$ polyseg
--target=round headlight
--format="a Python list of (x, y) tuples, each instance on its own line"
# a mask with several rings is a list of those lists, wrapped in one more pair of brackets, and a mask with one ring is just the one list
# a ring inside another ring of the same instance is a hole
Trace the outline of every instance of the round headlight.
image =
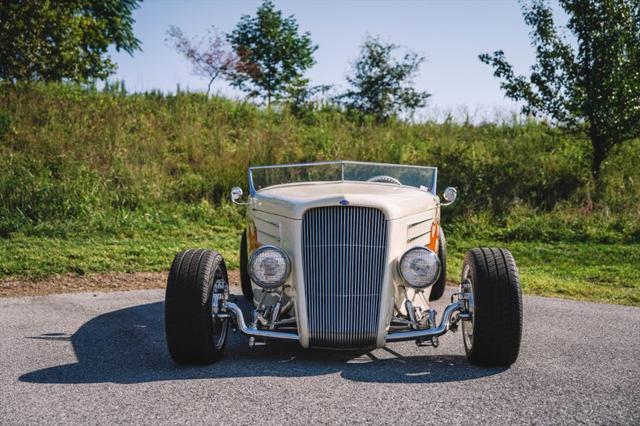
[(273, 289), (282, 285), (288, 277), (290, 270), (290, 261), (286, 253), (281, 249), (277, 247), (269, 245), (265, 245), (254, 251), (249, 261), (249, 274), (252, 280), (258, 285), (266, 289)]
[(414, 288), (422, 289), (434, 284), (440, 275), (440, 261), (437, 255), (432, 251), (424, 247), (413, 247), (405, 252), (402, 256), (398, 264), (398, 272), (406, 284)]

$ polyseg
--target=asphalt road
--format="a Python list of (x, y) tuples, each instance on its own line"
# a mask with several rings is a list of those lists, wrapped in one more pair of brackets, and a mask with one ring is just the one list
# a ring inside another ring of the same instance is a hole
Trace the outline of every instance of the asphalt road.
[(164, 343), (162, 291), (149, 290), (104, 294), (85, 293), (39, 297), (0, 299), (0, 424), (67, 423), (164, 423), (303, 424), (336, 423), (413, 424), (447, 423), (468, 424), (551, 423), (639, 424), (640, 420), (640, 309), (533, 297), (525, 297), (525, 335), (519, 361), (509, 369), (481, 368), (467, 364), (460, 333), (444, 335), (439, 348), (419, 348), (409, 341), (365, 354), (303, 350), (292, 344), (275, 344), (250, 350), (245, 337), (232, 335), (223, 361), (207, 367), (178, 367), (171, 362)]

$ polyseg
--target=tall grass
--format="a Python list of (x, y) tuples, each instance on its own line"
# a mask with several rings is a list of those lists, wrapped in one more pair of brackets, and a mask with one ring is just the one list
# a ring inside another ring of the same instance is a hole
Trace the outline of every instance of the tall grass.
[(219, 207), (234, 184), (245, 184), (248, 165), (340, 159), (431, 165), (439, 167), (439, 186), (458, 186), (460, 201), (444, 213), (450, 230), (465, 234), (488, 234), (494, 239), (640, 241), (640, 171), (636, 164), (640, 156), (640, 141), (633, 141), (612, 154), (603, 171), (603, 203), (593, 208), (588, 205), (589, 179), (589, 141), (566, 134), (541, 122), (469, 125), (452, 122), (414, 124), (396, 121), (383, 125), (352, 120), (340, 112), (329, 109), (310, 111), (295, 115), (285, 110), (266, 110), (247, 103), (189, 93), (166, 95), (157, 93), (129, 94), (117, 90), (102, 92), (70, 85), (52, 84), (17, 88), (0, 87), (0, 236), (9, 237), (14, 233), (63, 236), (69, 233), (115, 233), (179, 225), (181, 220), (223, 221), (231, 226), (240, 226), (241, 215)]

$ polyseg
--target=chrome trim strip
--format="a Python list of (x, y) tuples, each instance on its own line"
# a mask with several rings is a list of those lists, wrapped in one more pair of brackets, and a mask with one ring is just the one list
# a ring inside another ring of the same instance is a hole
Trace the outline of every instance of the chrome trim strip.
[(416, 240), (426, 235), (430, 234), (430, 230), (427, 231), (423, 233), (408, 239), (407, 242), (407, 243), (411, 243)]
[(272, 222), (261, 217), (257, 215), (255, 215), (253, 219), (258, 220), (274, 227), (279, 228), (280, 224), (276, 222)]
[(292, 222), (292, 235), (285, 238), (285, 243), (290, 244), (289, 249), (293, 252), (299, 253), (293, 257), (292, 281), (295, 291), (295, 314), (297, 321), (298, 332), (301, 346), (305, 348), (309, 348), (308, 318), (306, 300), (306, 291), (304, 282), (303, 265), (303, 255), (300, 251), (302, 236), (302, 220), (296, 220)]
[[(278, 242), (282, 241), (280, 237), (258, 229), (257, 228), (257, 233), (260, 234), (262, 234), (275, 240)], [(260, 238), (257, 239), (260, 241)]]
[(425, 224), (433, 219), (431, 218), (426, 218), (428, 219), (421, 220), (417, 222), (409, 224), (408, 227), (410, 229), (416, 226)]

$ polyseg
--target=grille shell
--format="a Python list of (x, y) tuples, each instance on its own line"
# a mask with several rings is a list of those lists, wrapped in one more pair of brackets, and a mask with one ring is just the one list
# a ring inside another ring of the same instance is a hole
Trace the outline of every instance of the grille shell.
[(376, 346), (380, 307), (385, 269), (387, 224), (383, 213), (375, 208), (351, 206), (313, 208), (304, 213), (302, 225), (302, 240), (303, 268), (310, 346), (336, 348), (362, 348)]

